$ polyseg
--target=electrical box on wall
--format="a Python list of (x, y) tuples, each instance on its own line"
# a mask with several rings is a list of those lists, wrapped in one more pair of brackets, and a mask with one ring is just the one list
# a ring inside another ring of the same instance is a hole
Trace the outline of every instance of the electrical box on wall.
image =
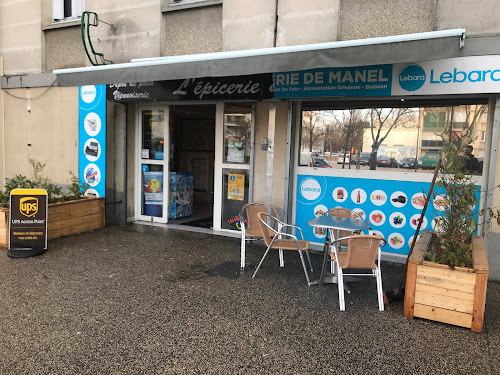
[(267, 150), (268, 148), (268, 138), (262, 138), (261, 141), (261, 149), (263, 150)]

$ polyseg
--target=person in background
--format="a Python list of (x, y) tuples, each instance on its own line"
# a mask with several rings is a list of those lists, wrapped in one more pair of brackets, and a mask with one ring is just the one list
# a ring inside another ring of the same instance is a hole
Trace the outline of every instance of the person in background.
[(473, 149), (473, 145), (467, 145), (464, 150), (464, 156), (463, 154), (464, 162), (464, 171), (470, 172), (471, 173), (480, 172), (479, 169), (479, 162), (477, 158), (472, 154)]

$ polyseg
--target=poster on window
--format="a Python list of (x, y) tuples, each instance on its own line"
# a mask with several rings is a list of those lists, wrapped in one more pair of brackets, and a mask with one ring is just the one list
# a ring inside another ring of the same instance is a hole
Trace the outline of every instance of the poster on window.
[(231, 162), (242, 163), (244, 162), (245, 150), (245, 139), (243, 138), (237, 138), (233, 137), (228, 139), (228, 145), (227, 162)]
[(245, 174), (228, 174), (228, 193), (227, 200), (235, 200), (244, 201)]

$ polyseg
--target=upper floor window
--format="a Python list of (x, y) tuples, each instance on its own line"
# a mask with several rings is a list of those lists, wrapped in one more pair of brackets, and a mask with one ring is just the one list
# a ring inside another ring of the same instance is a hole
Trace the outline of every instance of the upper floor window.
[[(166, 10), (186, 9), (189, 8), (222, 4), (222, 0), (164, 0), (164, 4), (168, 5), (164, 8), (164, 12)], [(172, 9), (168, 9), (169, 6)]]
[(85, 9), (85, 0), (52, 0), (53, 20), (56, 21), (61, 21), (80, 17)]

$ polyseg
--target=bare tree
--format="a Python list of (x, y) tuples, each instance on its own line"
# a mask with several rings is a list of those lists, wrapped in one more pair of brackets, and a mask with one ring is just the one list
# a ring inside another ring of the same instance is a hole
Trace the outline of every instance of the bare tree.
[(389, 134), (391, 130), (399, 124), (405, 122), (405, 121), (409, 114), (413, 112), (413, 108), (392, 108), (388, 109), (380, 108), (375, 108), (370, 110), (370, 123), (372, 142), (370, 160), (370, 170), (375, 170), (377, 165), (377, 156), (380, 145), (382, 144)]
[(301, 136), (302, 140), (302, 144), (308, 144), (309, 151), (312, 152), (314, 143), (324, 134), (323, 130), (320, 127), (319, 117), (317, 112), (313, 111), (302, 111), (302, 134)]
[(348, 150), (351, 150), (355, 144), (358, 149), (362, 143), (363, 131), (370, 124), (364, 119), (363, 112), (359, 109), (350, 109), (342, 112), (341, 116), (335, 116), (339, 129), (343, 137), (344, 142), (343, 147), (344, 151), (343, 155), (342, 168), (345, 168), (345, 160)]

